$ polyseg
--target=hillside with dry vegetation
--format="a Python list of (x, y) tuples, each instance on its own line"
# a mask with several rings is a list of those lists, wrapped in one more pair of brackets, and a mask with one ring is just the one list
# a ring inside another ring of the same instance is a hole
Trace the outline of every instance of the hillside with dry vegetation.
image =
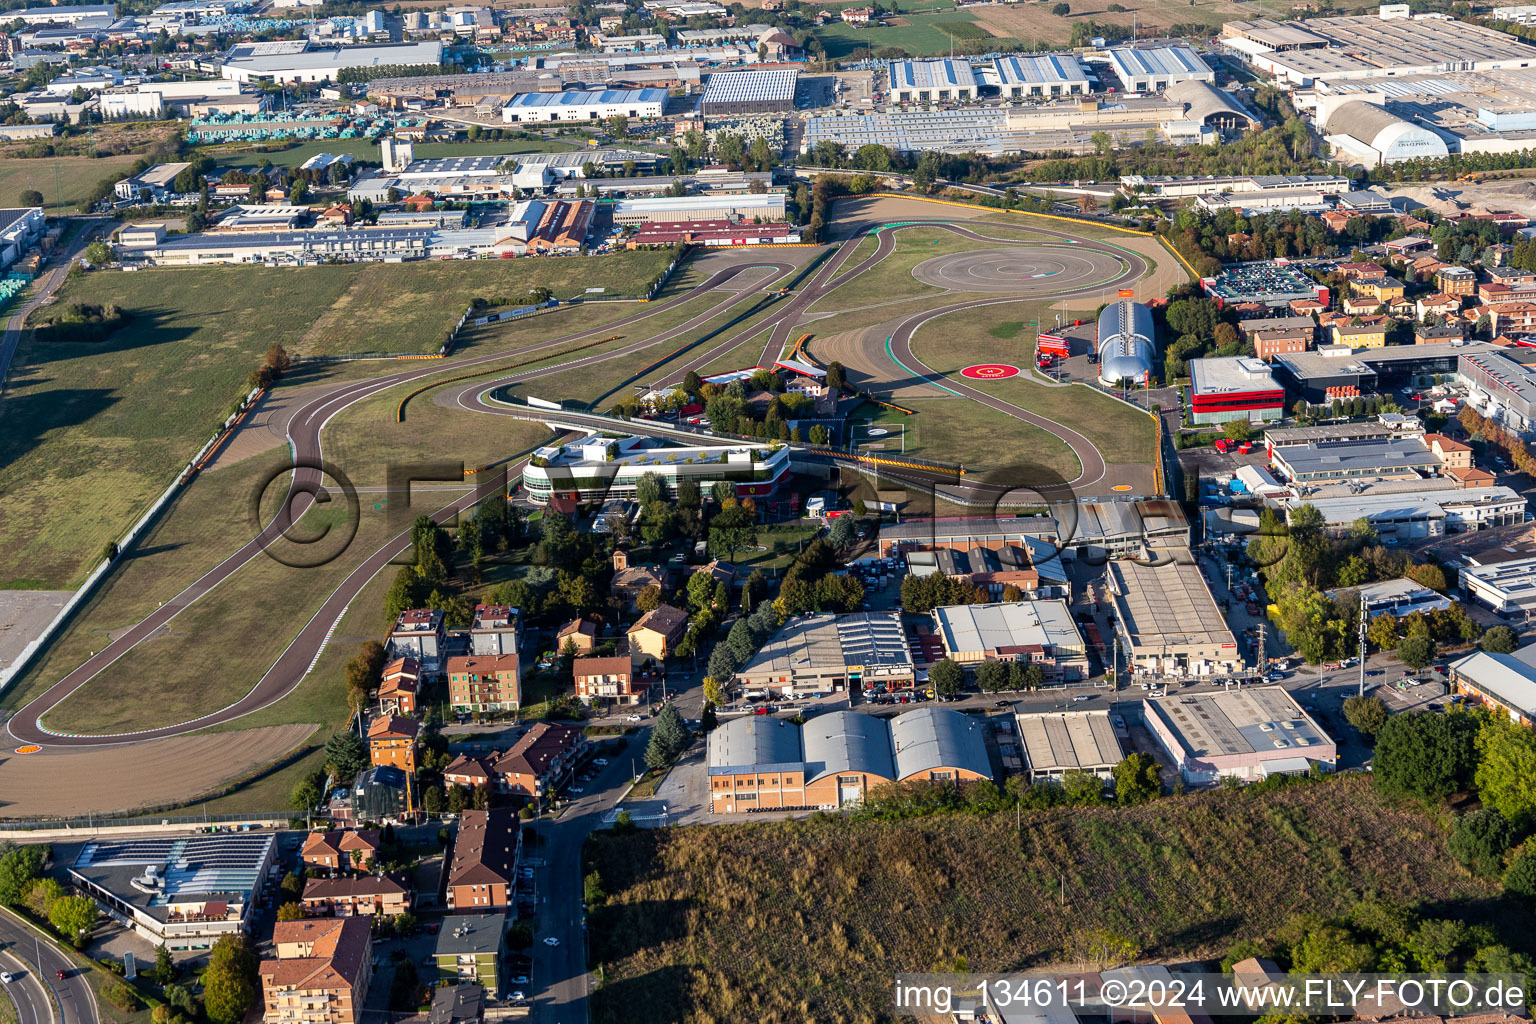
[(1433, 909), (1454, 905), (1500, 933), (1529, 924), (1523, 912), (1507, 907), (1496, 884), (1471, 877), (1446, 853), (1444, 827), (1419, 809), (1385, 802), (1364, 776), (1343, 776), (1263, 791), (1219, 791), (1166, 799), (1131, 808), (1063, 808), (1025, 812), (1017, 829), (1014, 814), (949, 814), (893, 822), (828, 816), (809, 821), (601, 833), (590, 844), (586, 870), (596, 873), (590, 934), (603, 981), (594, 998), (594, 1021), (634, 1024), (880, 1020), (893, 972), (963, 966), (972, 971), (1028, 969), (1089, 962), (1103, 945), (1136, 951), (1136, 960), (1217, 958), (1238, 940), (1273, 938), (1299, 913), (1341, 918), (1366, 895)]

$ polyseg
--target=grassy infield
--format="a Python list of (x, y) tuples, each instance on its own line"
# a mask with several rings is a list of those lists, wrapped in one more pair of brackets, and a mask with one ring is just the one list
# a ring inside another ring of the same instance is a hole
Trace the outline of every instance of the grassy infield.
[[(518, 270), (518, 285), (546, 284), (562, 294), (602, 277), (614, 291), (654, 273), (647, 256), (608, 261), (553, 260), (503, 264), (403, 265), (315, 268), (273, 280), (254, 268), (92, 275), (69, 285), (70, 296), (143, 310), (140, 286), (159, 277), (177, 283), (174, 293), (155, 290), (158, 312), (144, 314), (103, 346), (63, 353), (30, 342), (0, 420), (40, 422), (2, 474), (19, 514), (0, 517), (12, 532), (0, 549), (21, 553), (0, 575), (28, 585), (68, 583), (131, 516), (198, 442), (270, 340), (282, 340), (300, 351), (335, 351), (345, 337), (366, 348), (388, 343), (426, 348), (464, 302)], [(269, 560), (254, 561), (54, 713), (50, 724), (85, 731), (143, 727), (205, 714), (244, 693), (344, 572), (388, 535), (382, 501), (364, 492), (358, 538), (337, 561), (319, 570), (289, 569)], [(249, 537), (249, 503), (259, 483), (285, 463), (285, 448), (204, 474), (185, 493), (36, 667), (3, 700), (16, 708), (101, 646), (105, 636), (138, 620)], [(379, 486), (388, 458), (461, 458), (469, 466), (491, 464), (543, 439), (537, 425), (461, 415), (434, 403), (430, 393), (412, 401), (405, 425), (393, 422), (399, 388), (348, 409), (326, 428), (326, 452), (360, 487)], [(317, 668), (295, 694), (270, 710), (240, 721), (237, 729), (297, 720), (332, 725), (341, 711), (341, 669), (361, 639), (380, 635), (385, 572), (354, 602)], [(947, 401), (924, 417), (908, 449), (983, 461), (999, 435), (1019, 425), (967, 403)], [(467, 333), (458, 354), (506, 351), (511, 362), (525, 346), (630, 315), (636, 306), (595, 304), (521, 323)], [(593, 397), (702, 330), (606, 364), (561, 372), (528, 384), (529, 394)], [(1011, 305), (939, 320), (928, 333), (993, 347), (986, 329), (1020, 313)], [(609, 348), (671, 328), (717, 304), (717, 297), (700, 299), (628, 329)], [(433, 273), (434, 295), (390, 308), (373, 299), (390, 290), (390, 278), (414, 271)], [(295, 768), (223, 801), (229, 809), (266, 807), (283, 800)], [(1029, 401), (1075, 422), (1067, 395), (1022, 383)], [(761, 334), (710, 362), (716, 369), (751, 361), (763, 342)], [(378, 363), (350, 363), (326, 370), (319, 379), (371, 376)], [(211, 670), (200, 638), (238, 636)], [(870, 310), (838, 316), (840, 327), (881, 321), (889, 312)], [(29, 502), (51, 511), (42, 528), (17, 525)], [(864, 286), (926, 289), (903, 271)], [(702, 276), (692, 266), (677, 277), (668, 294), (688, 288)], [(145, 678), (157, 680), (153, 708), (135, 699)], [(54, 474), (53, 465), (71, 451), (70, 478)], [(1126, 444), (1097, 412), (1106, 443)], [(44, 395), (78, 393), (73, 407)], [(424, 500), (446, 503), (453, 495), (432, 491)], [(270, 300), (280, 282), (285, 300)], [(175, 403), (156, 401), (169, 390)]]

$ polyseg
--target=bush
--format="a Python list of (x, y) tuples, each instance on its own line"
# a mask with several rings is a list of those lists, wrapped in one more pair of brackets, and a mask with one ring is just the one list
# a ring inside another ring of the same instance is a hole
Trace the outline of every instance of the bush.
[(100, 995), (115, 1007), (127, 1013), (137, 1012), (141, 1005), (137, 995), (127, 983), (119, 981), (113, 981), (102, 987)]
[(1491, 628), (1485, 633), (1482, 639), (1482, 646), (1484, 650), (1493, 653), (1512, 653), (1519, 647), (1519, 635), (1509, 626), (1499, 625)]
[(1514, 837), (1511, 825), (1497, 810), (1485, 809), (1461, 816), (1458, 820), (1446, 847), (1456, 860), (1473, 873), (1487, 877), (1497, 877), (1502, 870), (1504, 857)]
[(77, 302), (73, 302), (41, 311), (33, 329), (38, 340), (66, 342), (96, 342), (104, 340), (126, 323), (128, 317), (119, 307), (110, 304), (103, 306)]

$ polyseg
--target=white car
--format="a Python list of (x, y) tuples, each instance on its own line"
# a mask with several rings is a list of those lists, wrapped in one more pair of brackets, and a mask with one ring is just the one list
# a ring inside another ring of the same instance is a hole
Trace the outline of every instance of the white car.
[(557, 937), (551, 936), (547, 936), (542, 941), (544, 945), (551, 947), (557, 947), (560, 945), (560, 941)]
[(597, 758), (592, 762), (595, 766), (602, 767), (606, 767), (609, 763), (608, 759), (604, 758)]
[(584, 793), (583, 787), (577, 786), (568, 787), (567, 793), (576, 795), (580, 795)]
[(638, 714), (631, 714), (627, 716), (627, 720), (633, 722), (638, 722), (643, 720), (642, 716)]
[(9, 972), (0, 972), (0, 983), (9, 985), (16, 980), (17, 976)]
[(1091, 698), (1087, 695), (1077, 695), (1072, 698), (1073, 702), (1083, 702), (1088, 700)]
[(514, 1003), (523, 1003), (526, 999), (525, 994), (521, 991), (513, 991), (508, 996), (509, 1000)]

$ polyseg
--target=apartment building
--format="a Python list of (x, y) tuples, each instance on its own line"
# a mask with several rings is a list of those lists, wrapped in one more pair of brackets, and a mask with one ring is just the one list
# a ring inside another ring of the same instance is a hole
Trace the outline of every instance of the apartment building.
[(412, 657), (430, 674), (439, 671), (446, 638), (445, 619), (443, 610), (431, 609), (412, 609), (400, 613), (385, 645), (391, 658)]
[(323, 832), (310, 832), (301, 849), (301, 861), (305, 866), (332, 870), (352, 868), (370, 870), (375, 862), (381, 839), (379, 830), (332, 830)]
[(521, 828), (515, 812), (509, 808), (486, 810), (467, 810), (463, 812), (455, 839), (445, 885), (446, 904), (450, 911), (482, 913), (511, 906), (514, 900), (516, 875), (521, 853)]
[(541, 800), (548, 796), (570, 772), (586, 749), (586, 741), (580, 728), (551, 722), (537, 722), (494, 764), (495, 783), (501, 791), (533, 800)]
[(359, 917), (276, 921), (273, 936), (274, 957), (261, 960), (259, 972), (263, 991), (264, 1019), (269, 1024), (360, 1024), (371, 976), (371, 931), (369, 921)]
[(372, 763), (376, 766), (392, 766), (413, 774), (417, 768), (415, 748), (420, 726), (416, 720), (392, 715), (385, 715), (374, 719), (367, 729), (367, 739)]
[(421, 683), (421, 670), (419, 662), (413, 657), (398, 658), (386, 665), (382, 671), (378, 697), (380, 711), (385, 714), (413, 717), (416, 713)]
[(457, 713), (478, 713), (514, 710), (520, 706), (520, 667), (519, 658), (514, 649), (512, 653), (482, 656), (455, 656), (447, 659), (446, 672), (448, 678), (450, 708)]
[(362, 875), (355, 877), (323, 879), (311, 878), (306, 880), (302, 896), (302, 905), (306, 917), (393, 916), (409, 911), (413, 902), (410, 888), (398, 880), (387, 875)]
[(584, 657), (574, 659), (572, 664), (576, 696), (585, 703), (608, 702), (619, 704), (637, 704), (644, 692), (629, 655), (625, 654), (611, 657)]
[(477, 604), (470, 632), (471, 653), (480, 656), (500, 656), (517, 653), (520, 629), (520, 611), (505, 605)]

